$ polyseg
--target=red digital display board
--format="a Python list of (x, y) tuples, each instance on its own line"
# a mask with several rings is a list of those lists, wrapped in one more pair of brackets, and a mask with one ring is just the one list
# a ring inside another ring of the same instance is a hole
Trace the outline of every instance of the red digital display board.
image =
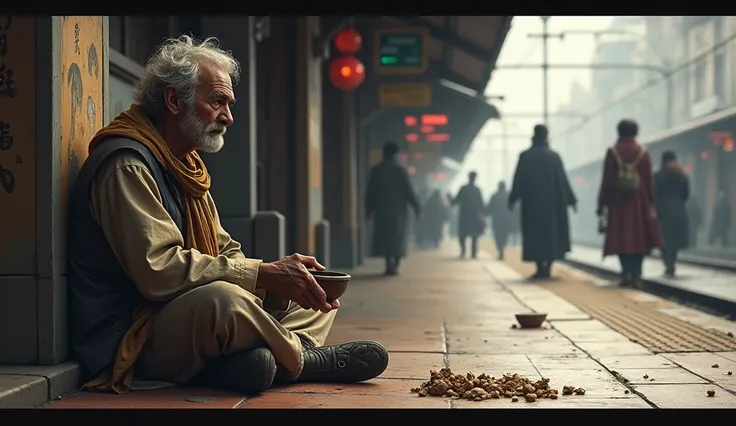
[(431, 143), (443, 142), (447, 142), (451, 139), (450, 138), (449, 134), (443, 133), (437, 133), (433, 134), (429, 134), (425, 136), (426, 140)]
[(415, 116), (404, 116), (404, 122), (408, 132), (405, 137), (406, 142), (411, 143), (424, 142), (429, 143), (450, 142), (450, 135), (444, 131), (443, 127), (448, 125), (449, 120), (447, 114), (423, 114), (418, 118)]
[(447, 115), (443, 114), (426, 114), (421, 116), (422, 125), (439, 126), (444, 126), (448, 124), (448, 119)]

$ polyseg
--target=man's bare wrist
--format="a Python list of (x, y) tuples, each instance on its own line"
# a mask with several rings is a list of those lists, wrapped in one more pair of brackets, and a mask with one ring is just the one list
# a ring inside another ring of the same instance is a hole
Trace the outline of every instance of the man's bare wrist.
[(258, 281), (257, 279), (256, 287), (261, 289), (268, 290), (270, 287), (272, 271), (273, 265), (270, 263), (262, 262), (259, 266)]

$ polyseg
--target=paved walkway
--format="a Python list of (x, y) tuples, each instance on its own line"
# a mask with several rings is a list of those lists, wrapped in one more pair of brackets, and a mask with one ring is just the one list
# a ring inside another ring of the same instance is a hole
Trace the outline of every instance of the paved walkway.
[[(476, 260), (457, 260), (454, 243), (438, 251), (412, 253), (403, 266), (401, 276), (381, 277), (382, 264), (373, 261), (353, 273), (354, 278), (344, 298), (328, 343), (357, 339), (370, 339), (382, 342), (391, 352), (389, 367), (381, 377), (366, 383), (352, 385), (300, 384), (273, 388), (261, 395), (250, 397), (205, 389), (183, 388), (118, 395), (79, 393), (51, 404), (50, 408), (121, 408), (125, 407), (168, 408), (473, 408), (563, 408), (736, 407), (736, 379), (726, 372), (736, 370), (736, 352), (656, 355), (589, 316), (542, 286), (527, 283), (521, 278), (528, 273), (510, 259), (519, 253), (507, 253), (508, 264), (492, 260), (492, 255), (484, 253)], [(502, 398), (474, 401), (427, 396), (421, 397), (410, 391), (429, 379), (430, 371), (447, 367), (460, 374), (487, 374), (499, 378), (505, 373), (516, 373), (533, 381), (549, 377), (551, 387), (559, 390), (559, 399), (542, 398), (532, 403)], [(513, 329), (514, 313), (548, 311), (548, 321), (540, 330)], [(563, 385), (585, 388), (585, 395), (562, 396)], [(721, 323), (720, 327), (736, 329), (731, 322)], [(708, 319), (705, 314), (693, 313), (693, 318)], [(715, 396), (707, 397), (708, 390), (715, 390)]]
[[(736, 273), (682, 263), (677, 264), (677, 276), (673, 278), (664, 277), (664, 267), (661, 259), (651, 258), (646, 258), (643, 267), (643, 276), (669, 286), (683, 289), (691, 292), (703, 294), (736, 303)], [(616, 272), (620, 271), (620, 264), (616, 256), (609, 256), (602, 260), (600, 249), (581, 245), (575, 245), (572, 251), (567, 257), (572, 260), (602, 268), (606, 270)]]

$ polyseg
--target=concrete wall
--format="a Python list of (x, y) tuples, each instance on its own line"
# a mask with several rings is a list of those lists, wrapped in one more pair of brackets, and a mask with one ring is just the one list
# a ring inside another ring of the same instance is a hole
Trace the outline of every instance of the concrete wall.
[(67, 357), (65, 260), (66, 234), (66, 198), (87, 153), (86, 144), (106, 120), (108, 66), (108, 38), (107, 19), (99, 16), (69, 17), (39, 17), (14, 15), (10, 26), (0, 23), (7, 40), (7, 53), (1, 61), (14, 70), (15, 94), (0, 90), (0, 109), (14, 143), (0, 152), (3, 189), (0, 193), (0, 205), (14, 207), (0, 209), (0, 304), (0, 364), (57, 364)]
[[(297, 187), (296, 158), (293, 154), (296, 148), (296, 129), (294, 125), (296, 114), (296, 72), (294, 65), (296, 58), (296, 17), (271, 17), (271, 36), (258, 45), (258, 64), (259, 94), (262, 98), (259, 108), (258, 129), (259, 138), (258, 157), (263, 164), (262, 183), (258, 190), (263, 190), (263, 204), (259, 209), (280, 212), (285, 215), (286, 248), (287, 254), (296, 251), (297, 216), (296, 197)], [(270, 54), (273, 52), (284, 52), (278, 55)]]
[(224, 228), (242, 245), (245, 254), (254, 252), (254, 241), (252, 219), (257, 211), (256, 194), (256, 127), (255, 42), (252, 31), (254, 17), (228, 16), (202, 16), (201, 21), (202, 35), (217, 37), (224, 48), (231, 51), (234, 57), (239, 60), (241, 67), (240, 81), (233, 88), (238, 103), (233, 124), (229, 129), (223, 149), (219, 153), (201, 155), (208, 167), (212, 180), (210, 191), (217, 204), (219, 215)]

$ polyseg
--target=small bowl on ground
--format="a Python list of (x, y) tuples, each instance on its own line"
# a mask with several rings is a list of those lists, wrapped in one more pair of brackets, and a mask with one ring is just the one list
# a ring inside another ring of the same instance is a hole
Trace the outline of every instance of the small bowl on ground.
[(543, 324), (546, 319), (547, 315), (546, 313), (527, 313), (525, 314), (515, 314), (516, 318), (521, 328), (539, 328)]
[(327, 302), (331, 302), (339, 298), (344, 294), (351, 279), (350, 275), (345, 273), (334, 271), (318, 271), (314, 270), (309, 272), (315, 277), (317, 282), (327, 295)]

